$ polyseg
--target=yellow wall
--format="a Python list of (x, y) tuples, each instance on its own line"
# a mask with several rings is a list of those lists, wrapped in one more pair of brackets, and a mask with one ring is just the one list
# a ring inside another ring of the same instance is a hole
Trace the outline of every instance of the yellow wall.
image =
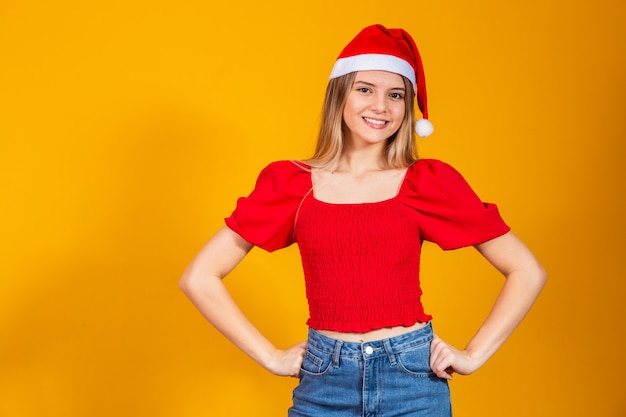
[[(380, 1), (235, 1), (218, 3), (199, 1), (25, 1), (3, 2), (0, 11), (0, 417), (197, 416), (280, 416), (289, 404), (295, 380), (272, 377), (239, 352), (207, 325), (177, 288), (177, 280), (190, 258), (230, 212), (237, 196), (249, 192), (260, 168), (273, 159), (306, 157), (311, 152), (326, 78), (339, 49), (363, 26), (376, 22), (408, 28), (420, 45), (426, 68), (435, 136), (418, 142), (423, 156), (445, 159), (461, 170), (483, 199), (497, 202), (505, 218), (545, 264), (552, 279), (532, 313), (508, 343), (479, 373), (453, 381), (453, 402), (458, 416), (625, 416), (623, 389), (625, 336), (625, 144), (626, 4), (622, 0), (432, 1), (401, 0), (381, 6)], [(426, 305), (441, 336), (462, 347), (486, 313), (502, 279), (471, 249), (448, 253), (426, 246), (423, 274)], [(234, 294), (259, 327), (280, 346), (304, 339), (306, 309), (296, 247), (270, 255), (256, 249), (227, 282)]]

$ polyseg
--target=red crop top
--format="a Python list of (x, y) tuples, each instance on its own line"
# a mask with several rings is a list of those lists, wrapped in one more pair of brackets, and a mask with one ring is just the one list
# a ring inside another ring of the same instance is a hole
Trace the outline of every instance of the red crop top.
[(510, 229), (501, 218), (495, 205), (481, 201), (459, 173), (442, 161), (422, 159), (409, 167), (396, 197), (379, 202), (355, 204), (333, 204), (316, 200), (312, 188), (310, 167), (300, 162), (280, 161), (272, 163), (262, 170), (252, 193), (239, 199), (232, 215), (225, 219), (227, 225), (250, 243), (269, 251), (274, 251), (297, 242), (302, 260), (310, 316), (307, 323), (311, 328), (347, 332), (365, 332), (385, 327), (406, 326), (432, 319), (422, 309), (419, 276), (421, 242), (425, 240), (434, 242), (444, 249), (451, 249), (479, 244), (506, 233)]

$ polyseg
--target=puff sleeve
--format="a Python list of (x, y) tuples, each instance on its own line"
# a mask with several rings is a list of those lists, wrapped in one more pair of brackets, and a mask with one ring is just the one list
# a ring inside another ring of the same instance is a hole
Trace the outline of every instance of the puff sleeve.
[(446, 163), (436, 160), (423, 159), (416, 162), (409, 168), (402, 192), (403, 201), (412, 208), (418, 217), (418, 224), (422, 239), (433, 242), (445, 250), (476, 245), (502, 235), (510, 230), (501, 217), (496, 205), (482, 202), (459, 172)]
[(247, 241), (270, 252), (286, 247), (294, 243), (294, 235), (293, 231), (296, 213), (303, 198), (311, 188), (310, 169), (293, 161), (278, 161), (270, 164), (261, 171), (257, 179), (255, 187), (249, 196), (238, 198), (235, 210), (225, 221), (226, 225)]

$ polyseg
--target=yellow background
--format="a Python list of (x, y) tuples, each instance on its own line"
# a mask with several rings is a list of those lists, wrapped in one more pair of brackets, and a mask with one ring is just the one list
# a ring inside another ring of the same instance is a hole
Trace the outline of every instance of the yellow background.
[[(272, 377), (229, 344), (200, 317), (176, 286), (188, 261), (231, 212), (236, 198), (250, 191), (259, 170), (271, 160), (311, 155), (326, 78), (338, 52), (362, 26), (374, 23), (405, 28), (414, 35), (424, 58), (434, 136), (418, 142), (422, 156), (444, 159), (458, 168), (484, 200), (496, 202), (506, 220), (534, 251), (548, 269), (550, 280), (535, 308), (515, 334), (480, 372), (452, 381), (453, 403), (457, 416), (626, 416), (623, 379), (625, 371), (625, 216), (626, 3), (621, 0), (433, 1), (229, 1), (27, 1), (4, 1), (0, 6), (0, 417), (197, 416), (282, 416), (288, 406), (295, 380)], [(433, 245), (425, 246), (423, 276), (426, 309), (435, 316), (435, 327), (442, 337), (462, 348), (485, 316), (502, 280), (472, 249), (444, 253)], [(256, 249), (226, 282), (248, 315), (280, 347), (305, 338), (306, 307), (296, 246), (270, 255)]]

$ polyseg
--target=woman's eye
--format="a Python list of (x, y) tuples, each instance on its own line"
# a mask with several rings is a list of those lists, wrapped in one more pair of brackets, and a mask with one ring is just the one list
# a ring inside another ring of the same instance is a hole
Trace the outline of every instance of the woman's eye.
[(404, 96), (400, 93), (391, 93), (390, 96), (391, 98), (396, 99), (402, 99), (403, 97)]
[(365, 87), (361, 87), (357, 88), (357, 91), (364, 93), (369, 93), (371, 90), (369, 88)]

